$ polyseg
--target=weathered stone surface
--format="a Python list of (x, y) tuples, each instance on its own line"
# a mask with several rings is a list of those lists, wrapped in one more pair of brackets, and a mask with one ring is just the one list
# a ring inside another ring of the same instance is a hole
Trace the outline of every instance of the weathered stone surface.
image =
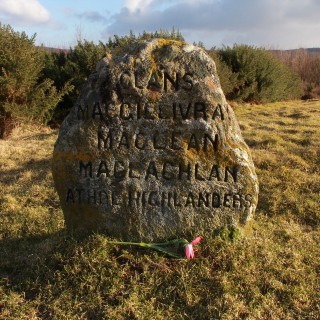
[(214, 62), (202, 49), (180, 42), (159, 39), (135, 44), (128, 48), (115, 50), (98, 63), (95, 71), (86, 83), (78, 100), (62, 125), (53, 156), (53, 176), (60, 199), (67, 227), (71, 229), (102, 229), (110, 234), (124, 239), (153, 241), (173, 237), (209, 232), (220, 226), (243, 224), (252, 217), (256, 208), (258, 195), (258, 182), (249, 150), (243, 139), (232, 109), (227, 103), (219, 83)]

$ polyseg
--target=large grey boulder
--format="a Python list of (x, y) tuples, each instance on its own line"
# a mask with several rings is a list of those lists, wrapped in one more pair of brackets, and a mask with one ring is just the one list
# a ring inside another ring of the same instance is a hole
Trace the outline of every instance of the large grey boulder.
[(138, 42), (126, 48), (116, 49), (101, 60), (83, 88), (79, 98), (63, 123), (54, 149), (53, 160), (53, 177), (60, 199), (67, 227), (73, 230), (103, 230), (109, 234), (123, 239), (152, 241), (209, 232), (221, 226), (243, 224), (254, 215), (258, 198), (258, 183), (249, 149), (243, 139), (232, 109), (227, 103), (220, 85), (214, 62), (202, 49), (182, 42), (160, 39), (146, 42)]

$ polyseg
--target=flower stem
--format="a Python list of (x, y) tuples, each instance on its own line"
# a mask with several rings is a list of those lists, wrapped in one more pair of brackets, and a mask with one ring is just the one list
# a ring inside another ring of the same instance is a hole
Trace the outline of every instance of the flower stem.
[(182, 258), (182, 255), (176, 253), (171, 250), (163, 248), (165, 246), (174, 245), (177, 247), (180, 245), (184, 245), (188, 243), (188, 241), (184, 239), (177, 239), (173, 240), (161, 243), (151, 243), (137, 242), (117, 241), (106, 241), (111, 244), (128, 245), (133, 245), (137, 246), (150, 248), (161, 252), (171, 257), (178, 258)]

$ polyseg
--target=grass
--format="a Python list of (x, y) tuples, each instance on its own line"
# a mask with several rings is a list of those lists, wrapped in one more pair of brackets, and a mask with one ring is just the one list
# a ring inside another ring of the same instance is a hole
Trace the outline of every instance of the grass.
[(0, 142), (0, 319), (188, 319), (320, 319), (320, 309), (320, 205), (320, 102), (294, 102), (254, 106), (248, 104), (234, 107), (245, 139), (251, 148), (260, 183), (260, 197), (255, 219), (240, 233), (225, 229), (197, 245), (196, 260), (180, 260), (167, 258), (158, 253), (139, 248), (107, 244), (108, 236), (97, 234), (81, 238), (73, 238), (64, 231), (62, 214), (53, 186), (50, 168), (52, 149), (57, 133), (46, 129), (17, 130), (9, 140)]

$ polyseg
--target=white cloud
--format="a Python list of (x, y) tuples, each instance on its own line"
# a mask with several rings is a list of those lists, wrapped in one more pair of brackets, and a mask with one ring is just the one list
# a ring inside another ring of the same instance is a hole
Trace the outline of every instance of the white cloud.
[(91, 22), (106, 22), (107, 20), (106, 16), (105, 16), (98, 12), (96, 11), (88, 10), (79, 14), (76, 14), (76, 17), (81, 18), (83, 18)]
[(131, 29), (138, 34), (144, 31), (153, 31), (166, 28), (170, 30), (173, 26), (181, 31), (188, 42), (203, 41), (207, 47), (218, 46), (222, 44), (231, 45), (235, 43), (245, 43), (260, 46), (276, 46), (280, 48), (294, 48), (298, 46), (320, 46), (320, 41), (316, 30), (320, 30), (320, 20), (318, 15), (320, 8), (320, 1), (316, 0), (240, 0), (144, 0), (125, 0), (122, 11), (112, 16), (104, 32), (108, 35), (119, 34), (127, 34)]
[(2, 19), (5, 23), (26, 24), (35, 24), (49, 22), (50, 18), (50, 14), (45, 7), (40, 4), (38, 0), (0, 0), (0, 15)]
[(138, 10), (143, 11), (147, 10), (148, 6), (153, 2), (155, 2), (152, 0), (125, 0), (124, 3), (123, 7), (127, 8), (129, 11), (133, 13)]

